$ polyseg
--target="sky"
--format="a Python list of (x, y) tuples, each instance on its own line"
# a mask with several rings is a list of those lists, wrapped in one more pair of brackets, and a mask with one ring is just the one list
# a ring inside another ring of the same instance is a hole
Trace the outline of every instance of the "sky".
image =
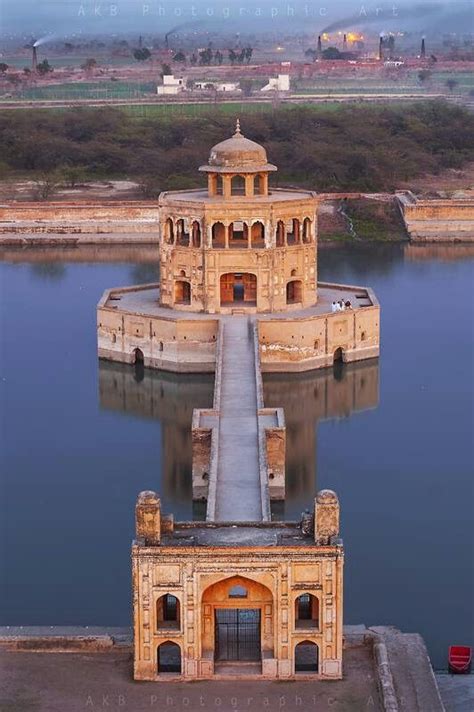
[(425, 33), (457, 31), (462, 32), (474, 32), (474, 0), (416, 0), (412, 3), (408, 0), (380, 2), (357, 0), (0, 0), (0, 34), (41, 35), (56, 33), (59, 39), (66, 39), (82, 34), (121, 34), (129, 32), (160, 34), (177, 27), (233, 33), (239, 32), (300, 31), (320, 32), (335, 25), (340, 29), (372, 26), (375, 32), (390, 31), (411, 31)]

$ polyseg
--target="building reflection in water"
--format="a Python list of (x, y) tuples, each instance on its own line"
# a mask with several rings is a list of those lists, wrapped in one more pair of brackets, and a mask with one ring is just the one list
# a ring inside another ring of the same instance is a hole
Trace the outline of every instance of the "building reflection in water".
[[(161, 428), (162, 450), (162, 463), (156, 462), (157, 480), (156, 489), (159, 491), (167, 510), (171, 512), (183, 511), (183, 504), (190, 509), (192, 501), (192, 446), (191, 435), (192, 415), (195, 408), (212, 408), (214, 381), (214, 375), (174, 374), (144, 368), (139, 364), (135, 367), (100, 360), (99, 365), (99, 389), (100, 407), (107, 410), (120, 411), (130, 415), (159, 421)], [(205, 519), (205, 506), (201, 503), (194, 503), (193, 508), (194, 519)]]
[[(294, 514), (309, 504), (316, 493), (316, 431), (318, 422), (325, 419), (349, 417), (351, 413), (377, 407), (379, 395), (379, 371), (378, 360), (359, 364), (345, 365), (338, 370), (327, 369), (304, 374), (265, 374), (264, 379), (264, 395), (266, 407), (284, 407), (287, 431), (286, 502), (273, 504), (274, 518), (285, 518), (285, 510)], [(194, 408), (212, 408), (214, 375), (173, 374), (104, 361), (99, 361), (99, 395), (101, 408), (160, 421), (162, 442), (161, 485), (157, 473), (157, 484), (168, 511), (183, 511), (183, 504), (192, 505), (192, 457), (191, 424)], [(206, 507), (201, 503), (193, 503), (193, 515), (195, 519), (204, 519)]]
[(286, 426), (286, 499), (284, 503), (274, 503), (272, 508), (275, 518), (293, 518), (310, 504), (317, 491), (316, 459), (317, 445), (317, 426), (319, 421), (336, 418), (348, 418), (352, 413), (377, 407), (379, 398), (379, 364), (377, 359), (363, 363), (343, 365), (339, 368), (314, 371), (304, 374), (264, 374), (264, 397), (266, 407), (284, 407)]

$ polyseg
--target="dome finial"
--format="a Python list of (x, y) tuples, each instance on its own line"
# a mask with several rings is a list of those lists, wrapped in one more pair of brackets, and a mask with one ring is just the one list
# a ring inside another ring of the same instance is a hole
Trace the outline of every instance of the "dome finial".
[(234, 137), (242, 136), (240, 124), (240, 120), (238, 117), (236, 120), (236, 129), (234, 135)]

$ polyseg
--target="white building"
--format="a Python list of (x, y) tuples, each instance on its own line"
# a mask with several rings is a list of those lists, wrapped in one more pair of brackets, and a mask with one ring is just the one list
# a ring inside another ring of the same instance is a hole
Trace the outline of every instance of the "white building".
[(280, 74), (275, 78), (273, 77), (269, 79), (268, 83), (260, 91), (290, 91), (290, 78), (289, 74)]
[(194, 87), (197, 90), (205, 90), (212, 89), (218, 92), (233, 92), (240, 91), (239, 82), (222, 82), (208, 81), (204, 80), (195, 82)]
[(185, 78), (181, 77), (177, 78), (172, 75), (163, 75), (163, 84), (157, 86), (157, 95), (176, 95), (185, 90), (186, 86)]

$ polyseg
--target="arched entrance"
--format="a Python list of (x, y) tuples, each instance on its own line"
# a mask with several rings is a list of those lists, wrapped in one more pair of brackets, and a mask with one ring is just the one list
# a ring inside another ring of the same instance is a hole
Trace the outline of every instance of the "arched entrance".
[(143, 351), (139, 348), (135, 348), (133, 352), (133, 363), (136, 364), (144, 364), (144, 356)]
[(175, 282), (175, 304), (188, 305), (191, 303), (191, 287), (189, 282), (182, 280)]
[(221, 300), (221, 306), (239, 305), (244, 306), (256, 306), (257, 292), (257, 280), (256, 275), (247, 273), (229, 273), (221, 276), (220, 286)]
[(319, 659), (319, 653), (317, 644), (311, 641), (306, 640), (297, 644), (295, 648), (295, 673), (318, 673)]
[(181, 674), (181, 650), (178, 644), (168, 641), (159, 645), (157, 651), (157, 668), (158, 674), (163, 673)]
[(293, 280), (287, 283), (286, 292), (286, 300), (287, 304), (296, 304), (302, 302), (302, 284), (301, 280)]
[(202, 602), (203, 618), (203, 653), (213, 655), (216, 665), (225, 665), (232, 661), (252, 663), (260, 663), (263, 651), (273, 655), (273, 597), (271, 591), (264, 585), (245, 577), (235, 576), (215, 583), (204, 591)]

